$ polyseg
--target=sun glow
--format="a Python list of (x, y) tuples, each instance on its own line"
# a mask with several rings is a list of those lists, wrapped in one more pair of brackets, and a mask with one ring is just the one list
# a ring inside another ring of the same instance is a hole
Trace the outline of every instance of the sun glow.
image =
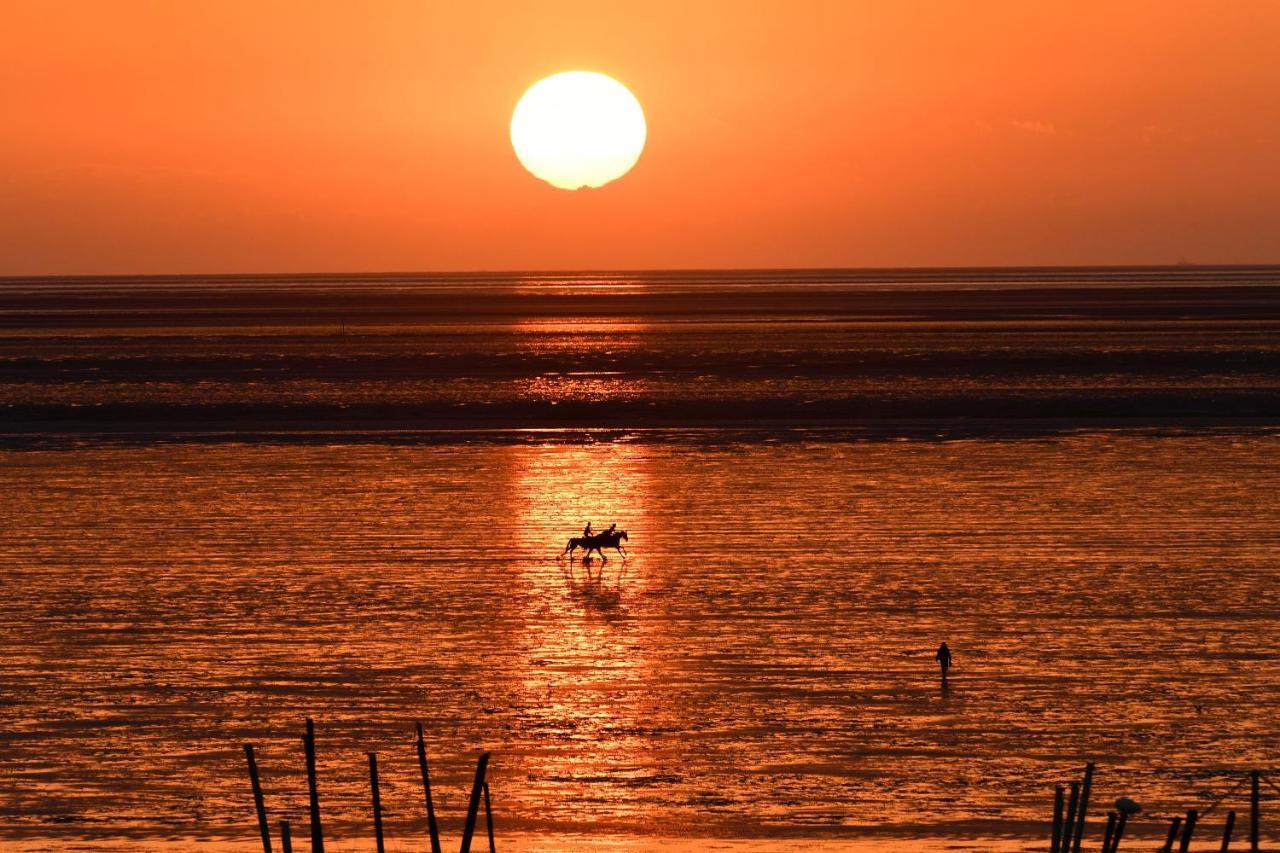
[(584, 71), (570, 71), (556, 74), (537, 82), (527, 90), (518, 103), (512, 116), (510, 134), (517, 157), (525, 168), (535, 176), (561, 189), (597, 188), (620, 177), (634, 167), (644, 147), (647, 133), (644, 113), (637, 99), (623, 84), (603, 74)]

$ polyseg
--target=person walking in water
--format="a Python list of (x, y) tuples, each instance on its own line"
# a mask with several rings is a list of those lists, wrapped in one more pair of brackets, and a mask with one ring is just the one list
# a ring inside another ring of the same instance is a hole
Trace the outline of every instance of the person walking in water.
[(934, 658), (940, 664), (942, 685), (947, 686), (947, 679), (952, 660), (952, 654), (945, 640), (939, 647)]

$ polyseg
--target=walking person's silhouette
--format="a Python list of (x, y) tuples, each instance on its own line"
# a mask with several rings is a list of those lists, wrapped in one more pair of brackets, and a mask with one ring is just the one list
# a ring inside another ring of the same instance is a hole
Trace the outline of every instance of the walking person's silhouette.
[(952, 660), (952, 654), (945, 640), (939, 647), (935, 656), (936, 661), (939, 663), (941, 671), (941, 682), (944, 689), (947, 687), (947, 679)]

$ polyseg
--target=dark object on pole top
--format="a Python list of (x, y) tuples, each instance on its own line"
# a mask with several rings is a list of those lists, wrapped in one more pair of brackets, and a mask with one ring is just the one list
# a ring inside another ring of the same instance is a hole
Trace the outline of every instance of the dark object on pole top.
[(1120, 797), (1115, 802), (1115, 806), (1118, 812), (1122, 814), (1133, 815), (1142, 812), (1142, 806), (1135, 801), (1128, 797)]

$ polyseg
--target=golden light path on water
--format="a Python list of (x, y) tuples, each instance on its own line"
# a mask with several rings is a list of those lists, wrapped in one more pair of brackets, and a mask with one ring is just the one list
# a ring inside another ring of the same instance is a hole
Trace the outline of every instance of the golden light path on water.
[[(521, 699), (530, 714), (529, 727), (561, 740), (562, 746), (543, 755), (538, 773), (528, 779), (544, 797), (552, 797), (557, 789), (580, 802), (606, 797), (610, 813), (632, 820), (640, 816), (634, 788), (624, 786), (644, 781), (657, 758), (658, 743), (646, 740), (638, 715), (652, 713), (651, 703), (619, 702), (619, 693), (640, 697), (654, 676), (643, 636), (653, 628), (630, 617), (623, 599), (646, 590), (643, 558), (631, 560), (612, 551), (605, 554), (608, 563), (565, 558), (550, 572), (546, 563), (527, 566), (525, 581), (531, 589), (522, 640)], [(648, 532), (649, 466), (635, 448), (587, 445), (546, 446), (538, 453), (513, 452), (512, 469), (519, 548), (527, 554), (563, 544), (566, 520), (574, 520), (573, 535), (590, 520), (596, 532), (622, 520), (620, 527), (643, 541)], [(589, 822), (590, 809), (581, 812)]]

